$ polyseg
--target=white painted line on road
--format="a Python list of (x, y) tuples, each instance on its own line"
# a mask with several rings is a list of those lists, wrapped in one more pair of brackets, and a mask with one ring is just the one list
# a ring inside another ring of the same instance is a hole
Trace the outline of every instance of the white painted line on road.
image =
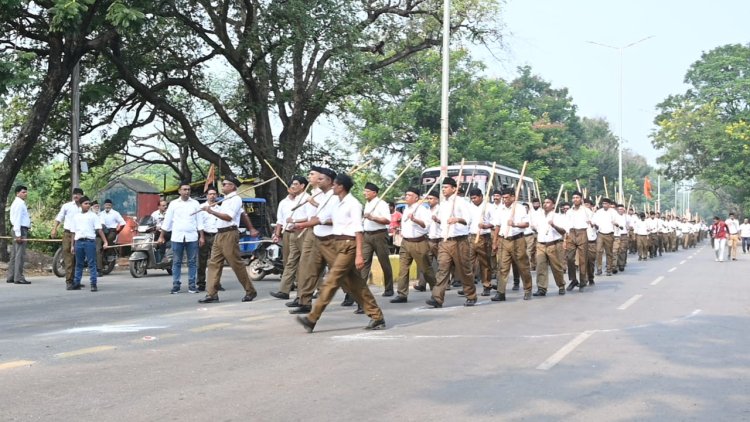
[(643, 296), (644, 295), (639, 294), (632, 297), (627, 301), (619, 307), (616, 309), (621, 310), (625, 310), (628, 308)]
[(253, 316), (240, 319), (239, 321), (246, 322), (253, 322), (272, 318), (275, 316), (273, 315), (256, 315), (258, 316)]
[(651, 283), (652, 286), (656, 285), (664, 279), (664, 276), (661, 276), (657, 278)]
[(86, 348), (72, 351), (55, 354), (54, 356), (58, 358), (67, 358), (96, 353), (108, 351), (116, 349), (116, 346), (98, 346), (96, 347)]
[(541, 364), (536, 369), (543, 370), (548, 370), (555, 366), (558, 363), (593, 334), (593, 331), (584, 331), (557, 351)]
[(36, 361), (23, 360), (19, 360), (17, 361), (13, 361), (7, 362), (0, 364), (0, 370), (12, 369), (25, 366), (29, 366), (33, 365)]
[(161, 329), (167, 328), (167, 326), (149, 326), (133, 324), (122, 324), (118, 325), (106, 325), (82, 327), (73, 328), (55, 332), (45, 333), (46, 335), (63, 334), (96, 333), (130, 333), (148, 330)]
[(673, 267), (667, 271), (670, 272), (670, 273), (676, 270), (677, 269), (676, 267)]
[(193, 328), (188, 331), (190, 331), (196, 333), (200, 333), (219, 329), (227, 327), (233, 325), (230, 323), (215, 323), (217, 324), (212, 324), (200, 327)]
[(686, 263), (688, 261), (684, 260), (679, 263), (681, 265)]

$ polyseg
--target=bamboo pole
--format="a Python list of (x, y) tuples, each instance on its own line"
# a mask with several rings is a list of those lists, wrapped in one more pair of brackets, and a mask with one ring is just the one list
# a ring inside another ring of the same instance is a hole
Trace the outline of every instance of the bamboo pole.
[(629, 197), (627, 204), (626, 211), (629, 210), (632, 199), (632, 193)]
[(553, 209), (556, 212), (560, 199), (562, 193), (564, 188), (564, 183), (562, 183), (558, 192), (557, 199), (556, 197), (555, 205)]
[[(241, 190), (236, 191), (214, 202), (212, 205), (219, 204), (228, 199), (235, 196), (238, 196), (258, 187), (268, 183), (278, 178), (278, 176), (274, 177), (259, 183), (250, 186)], [(204, 210), (202, 208), (198, 210), (189, 215), (194, 215)]]
[[(30, 238), (26, 238), (25, 237), (24, 242), (30, 242), (51, 243), (57, 243), (62, 242), (62, 239), (50, 239)], [(15, 240), (15, 237), (7, 236), (0, 236), (0, 239), (13, 240)]]
[(286, 189), (289, 189), (289, 187), (287, 183), (282, 179), (270, 163), (265, 159), (262, 160), (265, 162), (265, 163), (282, 184), (284, 185)]
[[(582, 191), (581, 186), (579, 180), (580, 179), (576, 179), (576, 183), (577, 189), (579, 192), (583, 193), (583, 189)], [(584, 196), (585, 198), (585, 193)]]
[(603, 182), (605, 193), (605, 197), (609, 198), (608, 188), (607, 185), (606, 176), (602, 176), (603, 178)]

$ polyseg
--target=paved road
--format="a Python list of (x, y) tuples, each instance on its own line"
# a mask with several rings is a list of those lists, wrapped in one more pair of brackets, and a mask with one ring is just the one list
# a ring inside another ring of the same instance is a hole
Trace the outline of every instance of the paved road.
[(380, 299), (389, 329), (376, 332), (363, 331), (368, 319), (336, 304), (323, 315), (315, 334), (307, 335), (281, 303), (267, 294), (277, 286), (277, 280), (258, 282), (259, 300), (241, 304), (242, 291), (230, 270), (225, 273), (220, 304), (200, 305), (196, 294), (169, 295), (170, 282), (165, 273), (134, 280), (124, 271), (100, 279), (100, 292), (66, 291), (60, 278), (34, 277), (30, 286), (0, 285), (0, 389), (2, 421), (162, 421), (268, 421), (569, 420), (592, 421), (750, 420), (750, 288), (750, 257), (743, 255), (738, 262), (716, 263), (709, 247), (700, 247), (645, 262), (631, 262), (624, 274), (598, 278), (597, 286), (587, 291), (522, 301), (520, 292), (511, 292), (507, 303), (494, 303), (483, 297), (476, 308), (464, 308), (455, 290), (449, 291), (445, 308), (434, 310), (423, 305), (429, 294), (412, 291), (407, 304), (396, 305)]

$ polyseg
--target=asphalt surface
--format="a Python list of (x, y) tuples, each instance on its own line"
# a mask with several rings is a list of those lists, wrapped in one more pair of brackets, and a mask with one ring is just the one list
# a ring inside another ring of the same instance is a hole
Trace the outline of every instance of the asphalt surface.
[(31, 286), (0, 284), (0, 421), (285, 421), (566, 420), (589, 421), (733, 421), (750, 420), (750, 288), (750, 255), (741, 255), (736, 262), (714, 263), (713, 252), (705, 243), (695, 249), (683, 250), (646, 262), (630, 261), (626, 271), (611, 277), (598, 277), (594, 288), (522, 301), (522, 292), (508, 291), (508, 302), (496, 303), (483, 296), (475, 308), (465, 308), (455, 289), (448, 291), (444, 309), (428, 309), (424, 302), (430, 294), (411, 290), (407, 304), (392, 304), (373, 287), (389, 328), (373, 332), (363, 330), (369, 319), (339, 305), (342, 295), (327, 309), (312, 335), (305, 332), (281, 301), (267, 295), (278, 287), (278, 278), (255, 283), (260, 296), (252, 303), (240, 303), (243, 293), (231, 269), (225, 269), (220, 304), (198, 305), (199, 294), (169, 294), (171, 279), (163, 271), (135, 280), (124, 270), (99, 279), (99, 292), (65, 290), (62, 278), (33, 276)]

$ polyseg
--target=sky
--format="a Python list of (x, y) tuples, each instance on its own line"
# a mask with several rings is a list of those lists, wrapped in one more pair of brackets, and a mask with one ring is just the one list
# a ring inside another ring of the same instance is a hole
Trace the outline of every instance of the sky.
[[(701, 58), (703, 53), (725, 44), (747, 44), (750, 40), (750, 30), (746, 22), (750, 14), (750, 1), (642, 0), (613, 1), (601, 0), (506, 0), (501, 20), (505, 26), (504, 46), (490, 50), (484, 47), (473, 49), (473, 55), (488, 66), (487, 74), (509, 80), (515, 78), (517, 66), (530, 65), (533, 73), (552, 83), (553, 88), (567, 88), (581, 116), (605, 118), (616, 135), (622, 134), (626, 147), (646, 157), (650, 164), (655, 165), (658, 152), (652, 147), (649, 136), (654, 128), (655, 106), (669, 95), (685, 92), (684, 76), (690, 65)], [(623, 79), (622, 126), (620, 122), (620, 51), (587, 43), (591, 41), (620, 48), (649, 36), (654, 37), (623, 50), (622, 71)]]

